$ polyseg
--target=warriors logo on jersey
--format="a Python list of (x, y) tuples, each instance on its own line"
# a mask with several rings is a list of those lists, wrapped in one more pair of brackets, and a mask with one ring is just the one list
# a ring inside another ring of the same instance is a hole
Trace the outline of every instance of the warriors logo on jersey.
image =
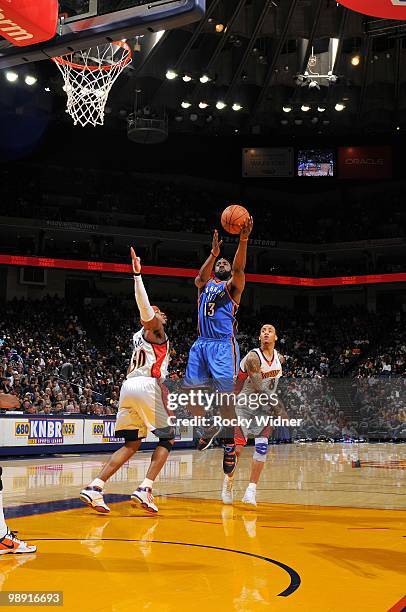
[[(250, 352), (254, 352), (258, 357), (260, 361), (260, 370), (262, 378), (265, 381), (269, 379), (269, 385), (265, 385), (269, 390), (275, 392), (278, 384), (279, 379), (282, 375), (282, 367), (279, 356), (275, 349), (273, 353), (273, 357), (271, 361), (267, 360), (264, 354), (260, 348), (255, 348)], [(249, 355), (246, 355), (241, 362), (236, 388), (236, 393), (243, 393), (247, 394), (251, 393), (255, 393), (255, 389), (251, 382), (247, 371), (246, 370), (246, 361)]]
[(144, 329), (141, 329), (133, 335), (133, 352), (127, 376), (127, 378), (140, 377), (150, 377), (164, 380), (167, 375), (170, 357), (169, 348), (169, 340), (165, 335), (165, 341), (161, 344), (151, 343), (144, 338)]

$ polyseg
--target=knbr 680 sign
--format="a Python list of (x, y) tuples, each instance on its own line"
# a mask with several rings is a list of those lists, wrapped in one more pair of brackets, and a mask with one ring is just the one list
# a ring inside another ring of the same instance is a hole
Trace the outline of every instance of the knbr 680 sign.
[(402, 20), (406, 20), (406, 0), (338, 0), (339, 3), (352, 10), (363, 14), (382, 18)]

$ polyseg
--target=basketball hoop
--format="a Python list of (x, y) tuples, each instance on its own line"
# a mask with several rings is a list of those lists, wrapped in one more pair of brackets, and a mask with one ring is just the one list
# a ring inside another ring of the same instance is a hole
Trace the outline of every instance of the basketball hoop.
[(104, 112), (109, 93), (115, 81), (127, 65), (131, 62), (132, 52), (128, 44), (122, 41), (117, 41), (94, 47), (83, 51), (79, 51), (65, 55), (51, 58), (57, 65), (64, 79), (64, 89), (67, 95), (67, 106), (66, 111), (73, 119), (75, 125), (104, 125)]

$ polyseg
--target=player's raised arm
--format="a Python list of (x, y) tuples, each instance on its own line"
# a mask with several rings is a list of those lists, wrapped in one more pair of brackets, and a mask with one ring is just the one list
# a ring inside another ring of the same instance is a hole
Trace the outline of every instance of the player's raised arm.
[(234, 259), (232, 267), (232, 276), (228, 283), (228, 287), (231, 295), (234, 300), (239, 303), (241, 295), (245, 287), (245, 273), (248, 239), (253, 227), (253, 218), (250, 216), (245, 222), (241, 230), (239, 244)]
[(151, 331), (156, 337), (162, 339), (166, 337), (162, 320), (157, 315), (157, 313), (150, 304), (148, 296), (144, 286), (141, 274), (141, 267), (140, 258), (136, 256), (135, 250), (131, 247), (132, 268), (134, 277), (135, 298), (140, 314), (141, 322), (144, 328)]
[(264, 382), (261, 373), (261, 363), (257, 353), (255, 351), (251, 351), (248, 355), (245, 362), (245, 368), (247, 373), (254, 388), (257, 393), (262, 393), (264, 390)]
[(200, 289), (204, 287), (210, 278), (212, 273), (216, 258), (220, 255), (220, 249), (222, 241), (219, 242), (218, 232), (216, 229), (213, 236), (212, 247), (211, 253), (201, 268), (198, 275), (195, 280), (196, 287)]

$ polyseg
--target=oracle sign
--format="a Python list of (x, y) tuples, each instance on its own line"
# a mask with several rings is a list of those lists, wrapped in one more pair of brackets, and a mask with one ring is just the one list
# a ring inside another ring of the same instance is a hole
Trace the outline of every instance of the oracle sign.
[(352, 10), (363, 14), (382, 18), (402, 20), (406, 20), (406, 0), (336, 0), (342, 5)]
[(378, 179), (391, 178), (392, 174), (392, 148), (388, 146), (380, 147), (340, 147), (338, 153), (338, 166), (339, 178), (356, 179)]

